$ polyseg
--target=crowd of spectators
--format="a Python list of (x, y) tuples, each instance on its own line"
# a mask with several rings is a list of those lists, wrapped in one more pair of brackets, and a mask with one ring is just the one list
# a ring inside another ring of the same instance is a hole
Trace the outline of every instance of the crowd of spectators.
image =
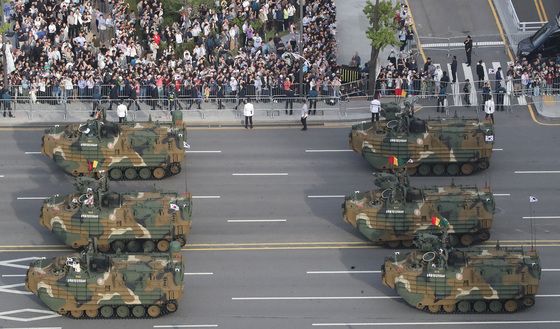
[(336, 74), (335, 5), (333, 0), (308, 0), (304, 6), (302, 50), (299, 45), (298, 16), (299, 5), (297, 0), (247, 0), (219, 1), (197, 7), (185, 6), (179, 11), (179, 19), (166, 23), (164, 5), (159, 0), (140, 0), (135, 8), (130, 8), (130, 1), (118, 0), (66, 0), (62, 1), (46, 0), (13, 0), (3, 8), (5, 15), (13, 24), (13, 49), (15, 69), (9, 76), (13, 96), (28, 97), (33, 102), (64, 103), (80, 97), (90, 97), (94, 99), (138, 98), (163, 99), (175, 97), (188, 97), (207, 100), (211, 97), (244, 97), (250, 95), (257, 99), (275, 94), (293, 96), (300, 90), (297, 86), (301, 69), (303, 78), (302, 91), (311, 96), (336, 93), (341, 81)]
[(554, 58), (543, 59), (540, 55), (530, 62), (525, 58), (518, 59), (513, 63), (509, 63), (505, 76), (500, 78), (500, 83), (506, 90), (508, 94), (519, 94), (536, 96), (545, 95), (556, 95), (560, 94), (560, 53)]

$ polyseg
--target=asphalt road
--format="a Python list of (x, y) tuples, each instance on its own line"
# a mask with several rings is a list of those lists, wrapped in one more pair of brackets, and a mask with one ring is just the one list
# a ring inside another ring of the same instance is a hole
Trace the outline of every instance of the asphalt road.
[[(540, 0), (534, 1), (516, 0), (512, 0), (517, 13), (518, 17), (521, 22), (538, 22), (542, 20), (552, 20), (560, 11), (560, 3), (555, 0)], [(541, 11), (544, 7), (544, 13)], [(539, 6), (537, 10), (537, 5)]]
[[(182, 326), (234, 328), (310, 328), (314, 325), (358, 323), (382, 326), (401, 323), (403, 328), (426, 324), (449, 329), (460, 321), (560, 320), (553, 311), (560, 305), (560, 272), (544, 272), (541, 294), (534, 309), (513, 315), (434, 316), (421, 313), (403, 304), (392, 292), (381, 285), (378, 273), (358, 273), (312, 274), (308, 271), (378, 271), (384, 257), (391, 255), (392, 251), (371, 246), (341, 220), (340, 195), (373, 187), (370, 169), (360, 156), (347, 150), (348, 128), (318, 128), (303, 132), (292, 128), (247, 130), (240, 129), (190, 130), (191, 153), (187, 154), (186, 173), (157, 183), (112, 183), (113, 188), (124, 191), (157, 188), (182, 191), (186, 189), (195, 195), (192, 234), (185, 252), (187, 265), (186, 292), (177, 313), (157, 320), (144, 321), (126, 320), (117, 323), (124, 328), (151, 328), (155, 326)], [(113, 326), (115, 321), (78, 321), (29, 312), (9, 313), (27, 309), (46, 310), (34, 296), (12, 292), (22, 288), (24, 269), (16, 265), (26, 265), (31, 257), (62, 255), (57, 240), (38, 225), (38, 214), (41, 201), (32, 199), (71, 191), (71, 180), (42, 155), (30, 153), (39, 151), (41, 131), (0, 131), (2, 154), (0, 161), (0, 235), (0, 327), (32, 327), (93, 328), (101, 323)], [(520, 174), (515, 171), (538, 171), (557, 170), (560, 164), (556, 151), (559, 140), (554, 127), (540, 126), (531, 121), (526, 111), (497, 115), (495, 153), (489, 170), (471, 177), (455, 178), (455, 184), (491, 184), (496, 196), (498, 210), (491, 240), (499, 239), (503, 245), (528, 245), (529, 223), (523, 216), (560, 216), (558, 187), (560, 180), (559, 173)], [(555, 256), (560, 245), (558, 219), (537, 219), (535, 223), (543, 264), (546, 269), (560, 268), (560, 262)], [(451, 178), (413, 178), (414, 185), (450, 184)], [(528, 195), (536, 195), (539, 199), (532, 214), (528, 208)], [(276, 220), (269, 222), (227, 222), (231, 220)], [(238, 174), (282, 174), (274, 176), (238, 176)], [(537, 328), (555, 328), (557, 323), (539, 324)], [(13, 319), (28, 319), (35, 316), (40, 319), (22, 323)], [(421, 110), (419, 116), (434, 116), (429, 111)], [(470, 326), (486, 327), (488, 323), (478, 325), (469, 322)]]

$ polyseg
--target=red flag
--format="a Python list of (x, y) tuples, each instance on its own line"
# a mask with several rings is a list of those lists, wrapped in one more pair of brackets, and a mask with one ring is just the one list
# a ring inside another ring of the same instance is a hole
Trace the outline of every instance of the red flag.
[(92, 172), (93, 168), (93, 162), (92, 162), (88, 160), (87, 162), (88, 168), (88, 172)]

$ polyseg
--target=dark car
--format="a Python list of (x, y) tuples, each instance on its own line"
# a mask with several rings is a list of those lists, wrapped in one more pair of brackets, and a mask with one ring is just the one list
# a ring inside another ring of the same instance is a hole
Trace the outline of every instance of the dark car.
[(549, 57), (556, 56), (560, 51), (560, 12), (553, 20), (551, 20), (542, 27), (532, 36), (522, 40), (518, 45), (517, 56), (520, 57), (527, 57), (529, 60), (535, 57), (540, 53), (544, 57)]

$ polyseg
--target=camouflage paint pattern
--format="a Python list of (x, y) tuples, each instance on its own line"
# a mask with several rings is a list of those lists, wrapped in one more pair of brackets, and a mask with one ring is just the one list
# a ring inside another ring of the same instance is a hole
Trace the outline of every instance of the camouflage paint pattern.
[(178, 243), (172, 243), (170, 253), (134, 254), (102, 254), (95, 252), (90, 248), (84, 253), (39, 260), (32, 263), (27, 271), (26, 288), (38, 296), (41, 301), (51, 310), (63, 315), (68, 315), (75, 318), (88, 317), (155, 317), (175, 310), (183, 292), (184, 269), (182, 255)]
[[(158, 192), (131, 192), (125, 193), (105, 192), (94, 195), (94, 206), (89, 206), (83, 201), (87, 195), (78, 193), (62, 196), (56, 195), (45, 200), (41, 209), (40, 224), (51, 231), (67, 245), (73, 248), (79, 248), (87, 246), (92, 239), (96, 239), (100, 250), (108, 251), (114, 241), (122, 241), (125, 245), (131, 241), (138, 241), (137, 251), (141, 250), (141, 244), (147, 241), (153, 241), (152, 246), (159, 248), (161, 244), (164, 248), (168, 247), (168, 243), (157, 244), (162, 240), (169, 241), (178, 241), (181, 245), (185, 244), (191, 228), (192, 198), (190, 193)], [(178, 205), (178, 210), (171, 209), (170, 204)], [(77, 204), (72, 203), (74, 199), (78, 200)]]
[(538, 254), (534, 251), (528, 251), (521, 248), (505, 248), (497, 247), (473, 247), (442, 253), (443, 249), (438, 249), (434, 251), (416, 250), (406, 254), (397, 254), (393, 257), (386, 258), (382, 270), (382, 280), (385, 285), (393, 289), (411, 306), (435, 313), (443, 311), (448, 313), (459, 312), (514, 312), (521, 308), (533, 306), (540, 282), (541, 270)]
[(386, 184), (379, 184), (380, 189), (363, 192), (356, 191), (346, 197), (343, 206), (343, 217), (345, 221), (355, 227), (370, 241), (381, 244), (388, 244), (392, 247), (398, 247), (400, 242), (406, 247), (410, 247), (415, 236), (418, 232), (432, 229), (431, 217), (435, 215), (444, 217), (450, 222), (449, 233), (454, 245), (458, 244), (469, 245), (474, 242), (489, 240), (495, 208), (494, 197), (489, 187), (481, 188), (474, 186), (453, 185), (419, 188), (409, 186), (407, 178), (397, 178), (397, 175), (383, 173), (378, 175), (386, 176), (390, 181)]
[(388, 161), (389, 156), (395, 156), (402, 162), (410, 161), (407, 166), (411, 174), (430, 175), (467, 175), (477, 170), (487, 169), (491, 157), (494, 140), (493, 128), (491, 124), (474, 119), (457, 118), (424, 120), (412, 117), (405, 114), (397, 114), (394, 120), (377, 122), (378, 123), (364, 122), (353, 125), (349, 138), (349, 143), (352, 149), (360, 154), (377, 170), (383, 171), (394, 168)]
[(46, 130), (42, 140), (42, 153), (52, 159), (66, 172), (74, 176), (87, 175), (90, 171), (88, 163), (98, 162), (97, 167), (93, 171), (108, 171), (110, 178), (115, 180), (124, 179), (158, 179), (177, 174), (181, 171), (181, 163), (185, 155), (186, 132), (180, 111), (173, 111), (173, 121), (169, 123), (151, 122), (138, 122), (116, 123), (103, 120), (89, 120), (83, 124), (71, 124), (64, 127), (56, 126)]

